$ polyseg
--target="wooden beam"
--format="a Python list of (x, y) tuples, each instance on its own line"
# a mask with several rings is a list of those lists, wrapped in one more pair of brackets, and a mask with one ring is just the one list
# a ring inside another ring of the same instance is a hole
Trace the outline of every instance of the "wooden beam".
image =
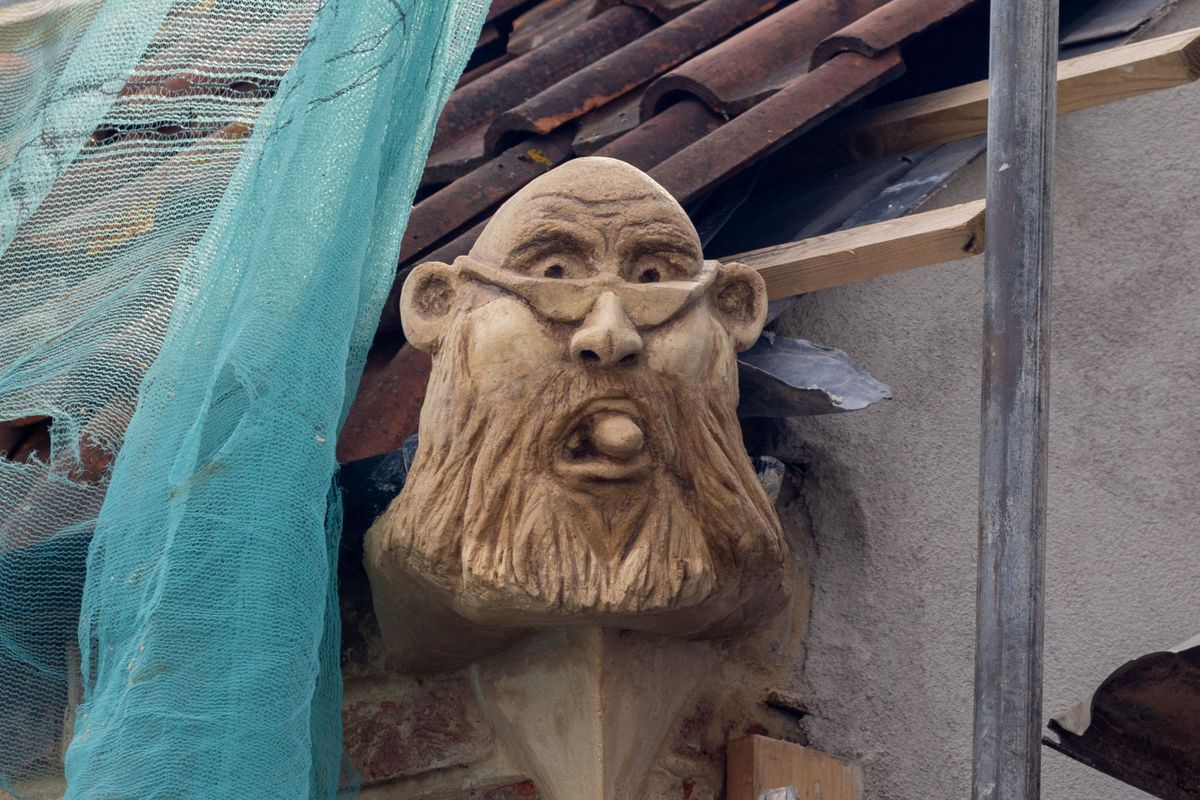
[(750, 735), (729, 742), (727, 753), (727, 800), (758, 800), (762, 792), (789, 787), (795, 787), (795, 796), (801, 800), (862, 800), (862, 777), (860, 768), (814, 749), (758, 735)]
[[(832, 125), (826, 134), (819, 134), (808, 158), (828, 166), (830, 161), (863, 161), (958, 140), (985, 133), (987, 125), (988, 81), (982, 81), (900, 102), (856, 115)], [(1182, 32), (1088, 54), (1057, 64), (1057, 113), (1063, 114), (1193, 82), (1200, 78), (1200, 27)]]
[(985, 201), (979, 200), (963, 204), (836, 232), (795, 242), (742, 253), (721, 260), (744, 263), (760, 271), (767, 283), (768, 297), (773, 300), (851, 283), (920, 267), (968, 257), (983, 251)]

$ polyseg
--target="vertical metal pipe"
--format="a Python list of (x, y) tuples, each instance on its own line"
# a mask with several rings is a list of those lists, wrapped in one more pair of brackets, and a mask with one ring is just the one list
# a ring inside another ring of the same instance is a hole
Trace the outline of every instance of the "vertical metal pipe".
[(1040, 740), (1042, 721), (1042, 669), (1050, 266), (1051, 262), (1051, 184), (1055, 115), (1055, 72), (1058, 44), (1058, 0), (991, 0), (984, 326), (973, 792), (974, 800), (1034, 800), (1040, 796)]

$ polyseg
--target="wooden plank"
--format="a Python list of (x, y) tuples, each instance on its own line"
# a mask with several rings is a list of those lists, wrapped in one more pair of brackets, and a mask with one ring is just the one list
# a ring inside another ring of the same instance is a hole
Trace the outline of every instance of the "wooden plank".
[(745, 252), (722, 260), (744, 263), (760, 271), (767, 283), (768, 297), (773, 300), (838, 286), (916, 268), (967, 257), (982, 252), (984, 240), (984, 200), (967, 203), (823, 235), (796, 242)]
[[(982, 81), (900, 102), (851, 117), (833, 127), (814, 144), (810, 157), (828, 165), (830, 160), (863, 161), (954, 141), (986, 132), (989, 82)], [(1057, 114), (1067, 113), (1193, 82), (1200, 77), (1200, 27), (1182, 32), (1088, 54), (1057, 64)]]
[(862, 800), (862, 776), (860, 767), (842, 761), (822, 752), (796, 744), (757, 735), (751, 735), (730, 741), (727, 753), (727, 800), (757, 800), (764, 791), (793, 786), (798, 800)]

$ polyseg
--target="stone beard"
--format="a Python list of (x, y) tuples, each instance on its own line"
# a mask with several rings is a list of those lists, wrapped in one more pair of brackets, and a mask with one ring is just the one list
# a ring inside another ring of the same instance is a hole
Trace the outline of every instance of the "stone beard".
[(731, 632), (782, 601), (784, 547), (779, 522), (744, 450), (736, 410), (738, 398), (736, 352), (757, 340), (767, 310), (762, 277), (747, 266), (704, 261), (696, 231), (678, 203), (649, 177), (624, 162), (584, 157), (549, 172), (527, 185), (496, 212), (469, 254), (449, 265), (432, 261), (415, 268), (402, 290), (401, 313), (408, 341), (433, 355), (433, 369), (421, 415), (419, 448), (404, 489), (367, 533), (364, 552), (378, 621), (397, 668), (438, 668), (479, 658), (529, 629), (566, 625), (632, 629), (687, 637)]
[[(737, 590), (744, 561), (781, 559), (781, 536), (773, 510), (746, 456), (734, 412), (736, 399), (725, 396), (733, 353), (719, 347), (705, 378), (691, 385), (645, 369), (629, 375), (590, 371), (571, 365), (548, 365), (545, 374), (498, 398), (462, 391), (471, 384), (465, 368), (471, 330), (465, 316), (453, 327), (430, 380), (421, 426), (433, 435), (423, 439), (391, 522), (391, 532), (416, 570), (439, 582), (453, 580), (472, 601), (471, 618), (509, 623), (536, 622), (555, 606), (556, 621), (690, 608)], [(630, 477), (607, 486), (579, 485), (569, 470), (589, 427), (603, 423), (610, 409), (620, 409), (641, 422), (648, 458)]]

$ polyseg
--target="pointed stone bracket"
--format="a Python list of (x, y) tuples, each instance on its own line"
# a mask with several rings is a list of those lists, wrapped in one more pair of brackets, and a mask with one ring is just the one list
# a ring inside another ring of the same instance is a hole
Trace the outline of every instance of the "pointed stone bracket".
[(627, 800), (641, 796), (641, 789), (663, 743), (691, 699), (716, 667), (717, 657), (711, 643), (687, 642), (646, 634), (589, 628), (550, 631), (536, 636), (516, 648), (472, 667), (472, 678), (479, 701), (503, 745), (536, 782), (544, 800)]

